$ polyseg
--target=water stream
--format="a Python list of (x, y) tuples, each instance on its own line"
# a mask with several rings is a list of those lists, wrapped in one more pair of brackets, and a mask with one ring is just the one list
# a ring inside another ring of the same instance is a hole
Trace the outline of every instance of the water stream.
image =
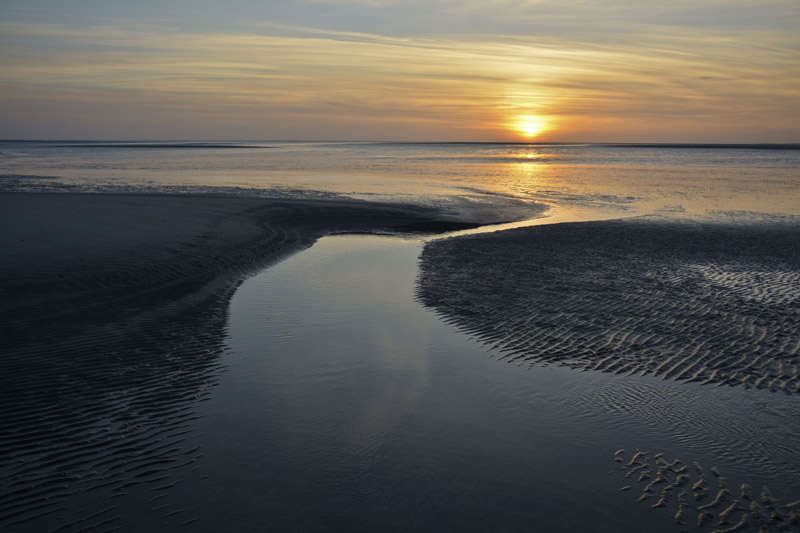
[(666, 457), (718, 467), (736, 487), (745, 480), (756, 488), (768, 483), (773, 495), (789, 498), (800, 466), (791, 450), (800, 435), (785, 422), (800, 414), (798, 399), (764, 392), (683, 384), (653, 378), (575, 371), (553, 366), (525, 369), (496, 360), (496, 354), (443, 322), (413, 299), (420, 240), (370, 236), (338, 236), (321, 239), (315, 246), (244, 282), (231, 303), (226, 359), (227, 367), (209, 400), (199, 408), (204, 474), (199, 482), (173, 492), (161, 501), (203, 530), (216, 531), (235, 523), (238, 530), (422, 530), (677, 531), (671, 511), (636, 502), (640, 491), (618, 491), (628, 483), (612, 455), (618, 449), (664, 452)]

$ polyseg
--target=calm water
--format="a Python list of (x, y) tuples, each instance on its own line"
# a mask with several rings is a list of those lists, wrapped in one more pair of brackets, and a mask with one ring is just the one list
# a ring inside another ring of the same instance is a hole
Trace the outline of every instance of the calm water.
[(627, 481), (612, 458), (616, 449), (662, 451), (668, 459), (717, 467), (735, 488), (745, 481), (757, 489), (766, 483), (775, 497), (794, 499), (800, 468), (795, 446), (800, 438), (800, 400), (764, 392), (676, 383), (659, 379), (576, 372), (554, 367), (526, 369), (499, 362), (469, 338), (444, 324), (413, 300), (419, 241), (360, 236), (327, 237), (310, 249), (251, 279), (238, 290), (230, 309), (227, 367), (210, 400), (201, 406), (205, 480), (189, 491), (179, 492), (163, 500), (210, 532), (231, 523), (246, 524), (246, 529), (440, 531), (676, 531), (672, 511), (635, 503), (640, 491), (618, 492)]
[(800, 214), (800, 150), (680, 148), (640, 148), (591, 145), (559, 145), (245, 142), (208, 144), (148, 143), (115, 145), (104, 143), (4, 143), (0, 143), (0, 186), (4, 189), (63, 189), (124, 192), (169, 190), (190, 193), (212, 190), (231, 194), (299, 196), (332, 193), (358, 198), (440, 205), (482, 220), (528, 219), (531, 202), (545, 203), (555, 211), (571, 211), (578, 220), (652, 213), (682, 216), (720, 211), (746, 211)]

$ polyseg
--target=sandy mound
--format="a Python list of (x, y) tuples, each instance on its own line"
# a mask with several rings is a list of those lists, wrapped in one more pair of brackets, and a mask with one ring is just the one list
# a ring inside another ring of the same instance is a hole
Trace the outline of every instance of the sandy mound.
[[(464, 226), (441, 218), (433, 212), (355, 202), (256, 200), (231, 198), (49, 194), (0, 194), (0, 248), (4, 249), (0, 269), (0, 530), (26, 531), (113, 527), (120, 501), (109, 499), (146, 486), (156, 499), (198, 468), (196, 461), (202, 454), (191, 435), (194, 407), (210, 393), (220, 370), (226, 330), (228, 300), (243, 277), (307, 246), (323, 234), (343, 232), (443, 230)], [(83, 507), (87, 498), (102, 512), (86, 516), (64, 510)]]
[(628, 373), (652, 374), (672, 379), (751, 386), (790, 393), (800, 393), (800, 336), (800, 227), (784, 224), (745, 226), (680, 222), (612, 221), (545, 226), (430, 242), (423, 252), (418, 294), (420, 300), (462, 329), (498, 348), (509, 362), (555, 362), (576, 368)]

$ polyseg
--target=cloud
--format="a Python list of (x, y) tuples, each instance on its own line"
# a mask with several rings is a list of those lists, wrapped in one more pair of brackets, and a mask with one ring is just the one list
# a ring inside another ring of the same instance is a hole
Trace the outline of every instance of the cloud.
[(264, 136), (285, 137), (279, 129), (289, 123), (308, 138), (333, 137), (348, 123), (379, 137), (401, 123), (407, 135), (417, 126), (419, 136), (463, 139), (510, 138), (507, 124), (520, 114), (547, 117), (554, 139), (580, 139), (582, 122), (647, 133), (661, 127), (715, 124), (721, 135), (734, 124), (748, 124), (755, 137), (759, 131), (797, 131), (800, 124), (800, 74), (796, 65), (798, 43), (794, 36), (757, 30), (732, 35), (727, 32), (683, 28), (659, 32), (630, 32), (605, 40), (536, 36), (483, 35), (479, 36), (403, 37), (285, 25), (261, 26), (261, 31), (243, 34), (184, 32), (171, 28), (102, 26), (87, 28), (53, 25), (1, 24), (3, 43), (0, 53), (0, 82), (6, 103), (13, 102), (14, 116), (42, 116), (35, 110), (47, 108), (54, 121), (70, 107), (111, 111), (126, 121), (169, 119), (174, 125), (187, 124), (187, 133), (205, 125), (211, 138), (215, 127), (263, 132)]

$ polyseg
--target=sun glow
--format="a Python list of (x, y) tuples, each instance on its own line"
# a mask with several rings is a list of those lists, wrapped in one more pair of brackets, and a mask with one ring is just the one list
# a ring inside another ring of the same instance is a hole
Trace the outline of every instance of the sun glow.
[(514, 129), (527, 139), (531, 139), (539, 135), (546, 129), (546, 125), (544, 121), (538, 117), (534, 116), (520, 116), (514, 121), (513, 126)]

